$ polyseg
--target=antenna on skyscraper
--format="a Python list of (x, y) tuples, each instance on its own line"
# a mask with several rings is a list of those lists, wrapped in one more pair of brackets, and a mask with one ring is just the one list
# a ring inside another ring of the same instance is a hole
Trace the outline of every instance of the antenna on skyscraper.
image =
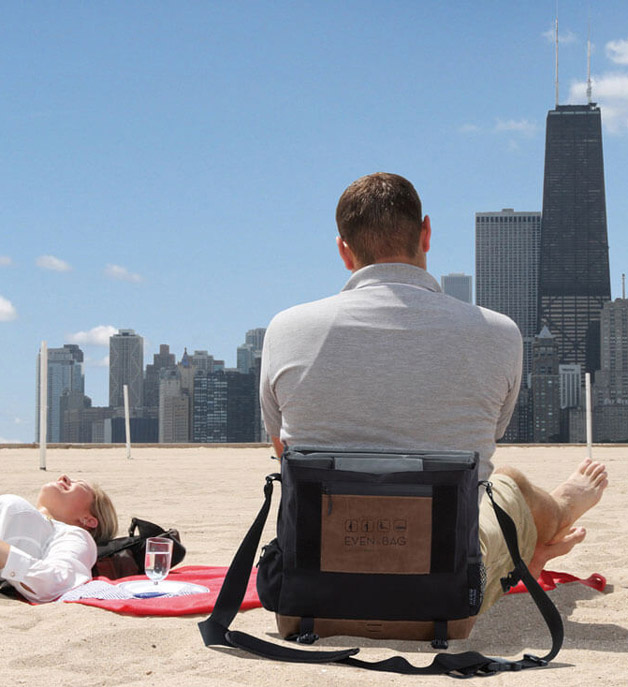
[(558, 27), (558, 1), (556, 7), (555, 32), (555, 104), (557, 109), (559, 102), (559, 50)]
[(587, 101), (589, 105), (592, 103), (592, 94), (591, 71), (591, 52), (590, 29), (590, 17), (589, 19), (588, 29), (587, 48), (587, 87), (586, 91), (587, 97)]
[(625, 273), (622, 273), (622, 299), (626, 300), (624, 299), (626, 298), (625, 291)]

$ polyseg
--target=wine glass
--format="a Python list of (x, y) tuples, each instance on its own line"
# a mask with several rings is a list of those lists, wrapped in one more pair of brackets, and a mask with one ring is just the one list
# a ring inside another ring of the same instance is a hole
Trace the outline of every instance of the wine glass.
[(151, 537), (146, 540), (145, 563), (145, 572), (149, 579), (153, 581), (154, 585), (158, 585), (159, 581), (165, 579), (169, 572), (171, 564), (173, 545), (173, 540), (162, 537)]

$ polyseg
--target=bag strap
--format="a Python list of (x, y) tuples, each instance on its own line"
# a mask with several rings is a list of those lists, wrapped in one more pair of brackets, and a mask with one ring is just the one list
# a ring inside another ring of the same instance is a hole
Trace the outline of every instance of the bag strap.
[(490, 657), (472, 651), (455, 654), (439, 653), (434, 658), (432, 664), (424, 667), (414, 666), (401, 656), (395, 656), (382, 661), (372, 662), (363, 661), (353, 657), (360, 652), (358, 648), (333, 651), (315, 651), (295, 649), (271, 643), (242, 632), (228, 630), (242, 603), (263, 529), (270, 509), (274, 481), (281, 481), (280, 475), (275, 473), (266, 477), (264, 488), (264, 503), (235, 555), (224, 581), (211, 616), (198, 624), (205, 646), (219, 645), (237, 648), (262, 657), (289, 662), (319, 663), (339, 663), (376, 671), (418, 675), (446, 674), (455, 677), (466, 677), (545, 666), (559, 652), (563, 638), (563, 624), (556, 607), (530, 573), (519, 553), (515, 524), (507, 513), (494, 501), (490, 482), (483, 482), (494, 509), (515, 566), (513, 571), (501, 584), (506, 588), (522, 579), (549, 627), (552, 638), (552, 647), (549, 653), (541, 658), (528, 654), (516, 661)]

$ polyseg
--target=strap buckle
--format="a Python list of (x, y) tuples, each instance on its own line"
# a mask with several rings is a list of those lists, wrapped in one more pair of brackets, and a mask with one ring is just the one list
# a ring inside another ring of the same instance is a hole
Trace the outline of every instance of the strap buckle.
[(510, 572), (509, 572), (507, 576), (500, 579), (500, 582), (504, 593), (508, 592), (511, 588), (517, 585), (522, 578), (520, 572), (516, 568)]
[(524, 654), (524, 660), (530, 661), (534, 663), (540, 667), (543, 667), (548, 665), (548, 661), (535, 655), (529, 654)]
[(482, 672), (490, 673), (511, 671), (516, 672), (522, 670), (522, 666), (519, 662), (498, 658), (491, 658), (489, 663), (488, 663), (482, 668)]
[(305, 632), (300, 634), (296, 637), (296, 641), (298, 644), (311, 645), (315, 643), (320, 637), (316, 633), (312, 632)]

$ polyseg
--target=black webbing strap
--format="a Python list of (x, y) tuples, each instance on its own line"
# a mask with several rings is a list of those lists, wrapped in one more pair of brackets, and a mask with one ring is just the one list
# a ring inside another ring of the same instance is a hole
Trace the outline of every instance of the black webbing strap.
[(463, 677), (544, 666), (556, 656), (562, 644), (563, 634), (562, 620), (551, 600), (529, 572), (519, 553), (515, 526), (509, 515), (494, 502), (490, 483), (484, 483), (515, 565), (515, 573), (525, 584), (547, 623), (552, 637), (552, 648), (548, 654), (541, 658), (529, 654), (517, 661), (488, 657), (476, 652), (465, 652), (456, 654), (438, 653), (431, 664), (423, 667), (412, 666), (405, 658), (398, 656), (376, 662), (363, 661), (353, 657), (359, 652), (358, 648), (334, 651), (318, 651), (295, 649), (271, 643), (238, 631), (230, 631), (229, 627), (242, 603), (263, 529), (270, 509), (274, 481), (280, 480), (280, 474), (267, 475), (264, 491), (265, 500), (254, 522), (241, 544), (227, 573), (211, 616), (198, 624), (205, 646), (220, 645), (234, 647), (262, 657), (288, 662), (318, 663), (339, 663), (376, 671), (418, 675), (446, 674), (455, 677)]
[[(491, 502), (515, 567), (511, 573), (507, 584), (502, 580), (505, 591), (518, 579), (522, 580), (544, 619), (550, 632), (552, 640), (552, 646), (548, 654), (540, 658), (525, 654), (523, 661), (532, 660), (544, 665), (553, 659), (558, 653), (562, 645), (564, 637), (564, 629), (561, 617), (555, 605), (530, 572), (526, 564), (521, 558), (518, 545), (516, 527), (511, 517), (494, 501), (491, 482), (480, 482), (485, 486), (487, 494)], [(530, 667), (525, 664), (521, 667)]]

